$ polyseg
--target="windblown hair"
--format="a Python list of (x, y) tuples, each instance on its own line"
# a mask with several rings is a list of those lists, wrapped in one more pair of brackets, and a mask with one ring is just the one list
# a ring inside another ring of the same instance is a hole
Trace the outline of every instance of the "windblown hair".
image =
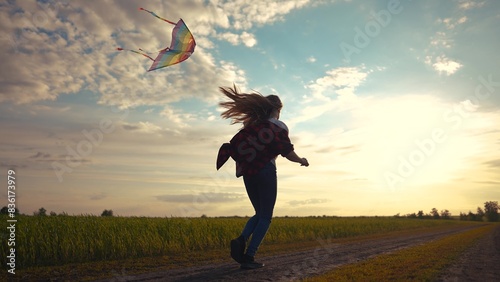
[(274, 95), (264, 96), (257, 92), (249, 93), (241, 93), (234, 84), (233, 87), (219, 87), (220, 91), (232, 101), (222, 102), (218, 104), (227, 110), (221, 113), (221, 116), (226, 119), (232, 118), (232, 124), (240, 122), (246, 126), (266, 121), (270, 118), (272, 111), (276, 109), (278, 110), (282, 108), (282, 103), (278, 96)]

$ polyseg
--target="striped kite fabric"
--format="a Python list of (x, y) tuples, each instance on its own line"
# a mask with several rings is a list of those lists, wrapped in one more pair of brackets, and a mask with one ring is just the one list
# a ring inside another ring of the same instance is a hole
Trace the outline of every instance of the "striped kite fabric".
[(179, 63), (189, 58), (194, 51), (196, 44), (193, 36), (186, 25), (182, 19), (180, 19), (175, 26), (173, 30), (172, 36), (172, 40), (170, 46), (161, 51), (155, 59), (152, 65), (148, 71), (154, 70), (175, 64)]
[(172, 38), (170, 46), (160, 51), (154, 60), (151, 56), (142, 49), (136, 50), (132, 50), (120, 48), (116, 49), (120, 51), (127, 50), (142, 55), (152, 60), (153, 63), (147, 72), (162, 68), (179, 63), (189, 58), (195, 50), (196, 43), (192, 34), (182, 19), (181, 19), (176, 23), (160, 17), (155, 13), (140, 7), (139, 9), (147, 12), (159, 19), (176, 26), (172, 30)]

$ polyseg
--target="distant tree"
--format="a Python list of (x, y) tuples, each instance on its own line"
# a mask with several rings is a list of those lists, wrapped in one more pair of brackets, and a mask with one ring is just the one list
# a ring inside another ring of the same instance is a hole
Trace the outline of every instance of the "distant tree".
[(34, 215), (39, 216), (46, 216), (47, 210), (45, 208), (41, 207), (37, 212), (34, 212)]
[(207, 218), (207, 215), (206, 214), (202, 214), (201, 217), (202, 218)]
[(57, 216), (57, 213), (53, 211), (51, 211), (50, 214), (50, 216)]
[(111, 210), (106, 210), (106, 209), (102, 212), (101, 216), (113, 216), (113, 211)]
[(462, 212), (460, 212), (459, 219), (463, 221), (469, 220), (468, 219), (467, 214)]
[(424, 214), (422, 210), (420, 210), (419, 212), (418, 210), (417, 216), (420, 220), (421, 219), (424, 217)]
[(59, 216), (68, 216), (67, 212), (64, 211), (60, 213), (59, 212)]
[(417, 217), (416, 213), (410, 213), (412, 214), (407, 214), (406, 217), (409, 218), (417, 218)]
[(441, 215), (440, 215), (442, 219), (451, 219), (451, 212), (450, 214), (449, 210), (446, 209), (441, 211)]
[[(8, 215), (9, 213), (9, 211), (7, 210), (9, 210), (7, 206), (5, 206), (0, 210), (0, 214), (4, 215)], [(16, 207), (15, 210), (14, 214), (16, 215), (19, 215), (19, 211)]]
[(467, 215), (468, 220), (471, 221), (477, 221), (477, 215), (473, 213), (470, 211), (469, 212)]
[(480, 208), (482, 207), (477, 207), (477, 211), (476, 218), (477, 221), (482, 221), (484, 216), (485, 216), (485, 212)]
[(433, 208), (430, 213), (431, 213), (432, 218), (437, 219), (441, 218), (440, 217), (438, 210), (435, 208)]
[(499, 220), (499, 215), (498, 211), (499, 209), (499, 205), (497, 201), (489, 201), (484, 203), (484, 212), (486, 217), (488, 221), (493, 222), (495, 222)]

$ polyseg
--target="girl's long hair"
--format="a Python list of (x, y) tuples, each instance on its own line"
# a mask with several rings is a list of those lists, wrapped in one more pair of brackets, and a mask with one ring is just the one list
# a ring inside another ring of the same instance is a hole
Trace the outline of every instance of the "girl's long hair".
[(262, 122), (268, 120), (273, 110), (278, 110), (282, 108), (282, 103), (278, 96), (274, 95), (264, 96), (257, 92), (249, 93), (241, 93), (234, 84), (233, 87), (219, 87), (220, 91), (232, 101), (222, 102), (218, 104), (227, 110), (221, 113), (222, 118), (228, 119), (231, 118), (233, 124), (240, 122), (246, 126)]

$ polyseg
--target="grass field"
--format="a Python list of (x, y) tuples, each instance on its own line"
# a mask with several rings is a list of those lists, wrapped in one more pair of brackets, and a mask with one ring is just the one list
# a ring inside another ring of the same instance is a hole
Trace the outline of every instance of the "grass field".
[[(101, 261), (112, 261), (145, 257), (153, 257), (213, 250), (226, 250), (231, 239), (238, 236), (248, 218), (195, 218), (191, 219), (173, 218), (109, 217), (85, 216), (19, 216), (16, 228), (16, 266), (20, 269), (28, 267), (50, 266)], [(300, 218), (274, 218), (264, 243), (268, 246), (305, 242), (328, 238), (332, 239), (377, 234), (394, 231), (460, 224), (463, 222), (452, 220), (425, 220), (381, 217), (375, 218), (298, 217)], [(8, 249), (7, 240), (2, 240), (0, 252), (5, 255)], [(2, 265), (6, 266), (6, 256), (2, 255)], [(1, 218), (5, 223), (8, 218)]]

